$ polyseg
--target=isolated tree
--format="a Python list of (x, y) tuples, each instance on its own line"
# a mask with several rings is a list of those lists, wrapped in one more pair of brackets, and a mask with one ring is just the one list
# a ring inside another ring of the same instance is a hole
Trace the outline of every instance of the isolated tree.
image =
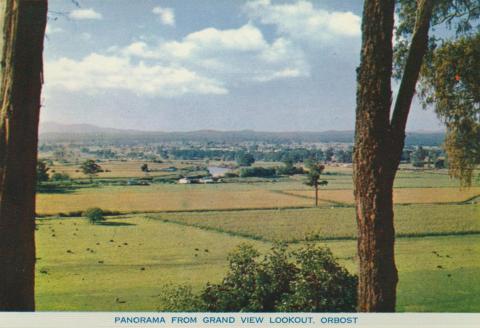
[(147, 173), (150, 171), (148, 165), (149, 164), (144, 163), (146, 164), (142, 164), (140, 168), (142, 172)]
[[(390, 312), (395, 310), (396, 300), (396, 288), (398, 277), (394, 258), (393, 189), (393, 183), (403, 151), (407, 119), (425, 55), (431, 52), (430, 46), (436, 42), (428, 36), (431, 24), (446, 24), (447, 28), (456, 26), (458, 32), (468, 29), (468, 22), (478, 17), (479, 0), (365, 0), (363, 13), (361, 62), (358, 72), (357, 100), (354, 163), (354, 188), (358, 233), (359, 277), (359, 311), (376, 312)], [(394, 28), (394, 14), (396, 1), (400, 20), (397, 34), (406, 38), (399, 40), (395, 58), (396, 77), (402, 78), (392, 113), (392, 89), (391, 85), (393, 61), (393, 51), (392, 40)]]
[(320, 181), (320, 177), (323, 172), (325, 168), (325, 166), (318, 163), (310, 162), (311, 163), (307, 163), (307, 164), (309, 171), (308, 171), (306, 184), (314, 187), (315, 195), (315, 205), (317, 208), (318, 204), (318, 189), (319, 185), (326, 185), (329, 183), (326, 181)]
[(102, 172), (102, 169), (100, 165), (98, 164), (93, 160), (85, 160), (80, 167), (82, 171), (84, 174), (89, 176), (90, 177), (90, 181), (93, 181), (93, 177), (95, 177), (98, 173)]
[(82, 213), (82, 216), (88, 219), (90, 224), (95, 224), (105, 221), (104, 213), (102, 209), (97, 207), (93, 207), (95, 208), (90, 208), (86, 210)]
[(40, 98), (43, 79), (42, 68), (43, 43), (47, 17), (47, 0), (1, 0), (0, 5), (0, 55), (1, 59), (0, 72), (0, 311), (34, 311), (34, 281), (35, 247), (34, 237), (35, 219), (35, 198), (39, 111), (41, 106)]
[(41, 160), (38, 160), (37, 163), (36, 173), (37, 175), (37, 184), (48, 181), (50, 177), (48, 172), (50, 169), (47, 165), (45, 161)]

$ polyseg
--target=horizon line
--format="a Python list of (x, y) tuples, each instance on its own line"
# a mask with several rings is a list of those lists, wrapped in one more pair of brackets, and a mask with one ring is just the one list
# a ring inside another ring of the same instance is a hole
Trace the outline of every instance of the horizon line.
[[(66, 127), (71, 126), (87, 126), (100, 129), (105, 129), (121, 131), (127, 131), (147, 133), (180, 133), (203, 132), (245, 132), (270, 133), (314, 133), (337, 132), (355, 132), (354, 128), (350, 129), (345, 129), (313, 130), (273, 130), (275, 131), (249, 129), (249, 128), (234, 130), (226, 130), (210, 128), (206, 128), (193, 130), (150, 130), (131, 128), (123, 128), (102, 126), (89, 123), (62, 123), (54, 121), (39, 122), (39, 128), (44, 124), (53, 124), (62, 125)], [(445, 131), (440, 129), (434, 130), (418, 129), (420, 130), (409, 130), (405, 133), (445, 133)], [(67, 132), (45, 132), (48, 133), (69, 133)], [(42, 133), (40, 128), (38, 133)], [(76, 132), (72, 132), (72, 134), (76, 134)]]

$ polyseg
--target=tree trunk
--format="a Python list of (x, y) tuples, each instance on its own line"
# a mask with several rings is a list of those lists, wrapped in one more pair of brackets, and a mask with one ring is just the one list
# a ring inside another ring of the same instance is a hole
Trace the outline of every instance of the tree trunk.
[(417, 82), (425, 54), (428, 47), (428, 36), (430, 27), (430, 23), (434, 6), (434, 0), (418, 0), (417, 14), (415, 28), (412, 38), (410, 47), (402, 79), (391, 120), (392, 142), (392, 151), (399, 154), (398, 162), (399, 161), (403, 150), (405, 138), (405, 132), (408, 116), (415, 91)]
[(394, 0), (365, 0), (362, 28), (362, 45), (361, 62), (358, 74), (357, 105), (354, 162), (354, 187), (358, 233), (359, 277), (358, 310), (364, 312), (391, 312), (395, 311), (398, 276), (394, 258), (394, 246), (395, 236), (393, 216), (393, 184), (403, 149), (406, 124), (411, 103), (428, 42), (428, 35), (434, 0), (418, 0), (416, 24), (395, 108), (390, 123), (392, 59), (392, 43), (394, 8)]
[(318, 182), (319, 181), (315, 182), (314, 189), (315, 187), (315, 207), (318, 207)]
[(42, 80), (42, 61), (43, 43), (47, 17), (47, 0), (2, 0), (0, 4), (0, 27), (2, 35), (0, 39), (1, 60), (0, 111), (0, 311), (34, 311), (34, 281), (35, 247), (34, 235), (35, 221), (35, 203), (37, 140)]
[(397, 274), (394, 258), (394, 237), (392, 192), (395, 170), (391, 162), (389, 137), (390, 123), (392, 61), (393, 60), (392, 41), (394, 18), (394, 0), (365, 0), (362, 29), (363, 38), (362, 43), (361, 63), (358, 73), (357, 103), (354, 160), (354, 188), (358, 233), (359, 277), (359, 299), (358, 310), (364, 312), (391, 312), (395, 310)]

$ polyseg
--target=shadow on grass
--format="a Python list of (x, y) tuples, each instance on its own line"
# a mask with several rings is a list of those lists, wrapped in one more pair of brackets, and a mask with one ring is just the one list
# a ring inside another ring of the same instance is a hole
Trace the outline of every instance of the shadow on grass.
[(38, 194), (67, 194), (75, 192), (78, 188), (71, 186), (38, 186), (36, 190), (37, 195)]
[(114, 227), (125, 226), (135, 226), (137, 225), (133, 223), (119, 222), (99, 222), (95, 224), (99, 226), (110, 226)]

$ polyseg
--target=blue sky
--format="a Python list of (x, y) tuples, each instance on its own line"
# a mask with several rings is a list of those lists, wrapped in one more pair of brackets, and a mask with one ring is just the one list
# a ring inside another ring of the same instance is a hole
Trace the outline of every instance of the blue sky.
[[(41, 120), (65, 123), (87, 123), (110, 127), (148, 130), (181, 131), (204, 129), (229, 130), (252, 129), (260, 131), (301, 131), (348, 130), (354, 128), (355, 94), (355, 70), (359, 62), (361, 12), (362, 1), (317, 0), (313, 1), (233, 0), (79, 0), (80, 8), (65, 0), (49, 0), (50, 10), (45, 47), (45, 82)], [(408, 130), (438, 130), (440, 126), (434, 114), (424, 111), (415, 104), (408, 126)]]

